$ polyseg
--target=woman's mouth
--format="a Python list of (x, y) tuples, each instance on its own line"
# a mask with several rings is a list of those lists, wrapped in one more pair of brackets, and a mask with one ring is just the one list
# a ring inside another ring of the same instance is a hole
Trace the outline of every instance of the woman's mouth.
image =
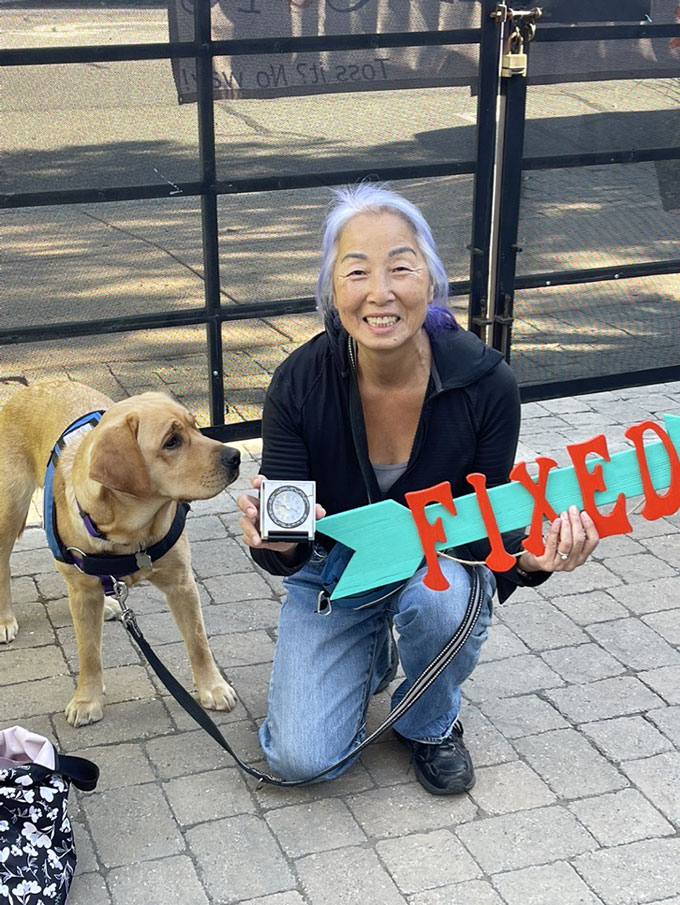
[(364, 319), (369, 326), (377, 328), (381, 328), (394, 326), (399, 320), (398, 316), (394, 315), (385, 315), (381, 316), (366, 316)]

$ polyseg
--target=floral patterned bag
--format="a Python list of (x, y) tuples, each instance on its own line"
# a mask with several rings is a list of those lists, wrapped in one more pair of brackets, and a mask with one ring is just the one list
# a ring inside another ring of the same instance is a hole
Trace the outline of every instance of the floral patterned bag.
[(66, 901), (76, 865), (76, 855), (72, 827), (68, 815), (68, 795), (70, 782), (87, 792), (95, 788), (99, 773), (96, 764), (82, 758), (59, 755), (48, 740), (19, 726), (0, 731), (0, 905), (63, 905)]

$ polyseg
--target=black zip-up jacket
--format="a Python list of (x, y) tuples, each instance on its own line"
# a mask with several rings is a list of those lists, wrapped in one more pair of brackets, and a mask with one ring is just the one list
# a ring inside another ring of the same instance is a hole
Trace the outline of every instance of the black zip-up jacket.
[[(432, 349), (431, 374), (407, 469), (384, 495), (380, 490), (369, 458), (362, 408), (347, 335), (343, 328), (331, 326), (296, 350), (275, 370), (265, 398), (262, 429), (263, 439), (262, 474), (273, 480), (316, 480), (316, 498), (329, 515), (389, 498), (405, 505), (404, 494), (449, 480), (454, 498), (473, 491), (465, 476), (473, 472), (485, 473), (489, 488), (507, 482), (514, 461), (520, 424), (519, 394), (514, 375), (499, 353), (462, 328), (440, 327), (428, 331)], [(271, 550), (250, 550), (255, 562), (271, 574), (292, 574), (308, 560), (311, 547), (301, 543), (295, 563), (291, 565)], [(539, 585), (550, 573), (519, 574), (516, 567), (496, 575), (500, 602), (506, 599), (517, 585)], [(457, 549), (461, 558), (483, 560), (490, 550), (486, 538)], [(511, 554), (519, 551), (525, 532), (515, 531), (504, 534), (504, 544)], [(318, 541), (330, 548), (335, 541), (318, 533)]]

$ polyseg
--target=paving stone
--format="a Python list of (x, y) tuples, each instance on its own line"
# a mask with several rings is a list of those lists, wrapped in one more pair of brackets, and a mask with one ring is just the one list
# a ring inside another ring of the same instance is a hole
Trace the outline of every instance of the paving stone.
[(77, 870), (71, 885), (68, 896), (68, 905), (111, 905), (112, 901), (104, 878), (98, 873), (81, 873)]
[(572, 685), (565, 688), (546, 689), (545, 695), (567, 718), (575, 722), (588, 722), (648, 710), (662, 705), (662, 700), (652, 693), (639, 680), (632, 676), (621, 676), (577, 686)]
[(72, 696), (75, 689), (75, 681), (69, 676), (57, 676), (52, 678), (4, 686), (0, 698), (0, 724), (22, 722), (30, 717), (51, 713), (59, 707), (65, 707)]
[(267, 823), (288, 857), (296, 858), (317, 852), (322, 852), (354, 845), (360, 845), (366, 841), (366, 836), (343, 801), (335, 799), (308, 802), (304, 804), (290, 806), (271, 811), (266, 816)]
[(376, 784), (383, 786), (412, 782), (416, 779), (410, 764), (408, 753), (402, 744), (396, 741), (388, 732), (384, 737), (385, 741), (379, 741), (371, 745), (361, 754), (360, 761)]
[(680, 665), (680, 654), (675, 650), (655, 632), (643, 625), (639, 619), (629, 618), (590, 626), (589, 630), (594, 639), (620, 661), (632, 669), (638, 670), (671, 665)]
[(648, 539), (642, 539), (642, 543), (647, 546), (654, 555), (668, 564), (676, 568), (680, 567), (680, 539), (675, 531), (670, 534), (658, 536)]
[[(45, 606), (34, 599), (27, 602), (21, 602), (14, 594), (13, 599), (13, 606), (14, 614), (19, 626), (18, 634), (8, 647), (3, 644), (0, 650), (0, 668), (4, 662), (1, 658), (7, 652), (17, 652), (21, 650), (32, 650), (46, 646), (54, 646), (56, 642), (56, 635), (47, 615)], [(38, 651), (29, 656), (39, 656)], [(15, 583), (11, 585), (14, 589)]]
[(241, 573), (249, 570), (251, 561), (249, 556), (245, 553), (243, 545), (238, 544), (236, 540), (222, 539), (220, 540), (201, 541), (192, 544), (192, 566), (197, 576), (202, 580), (219, 576), (228, 576), (233, 573)]
[(573, 621), (579, 625), (586, 626), (596, 622), (606, 621), (627, 616), (630, 612), (614, 599), (609, 593), (602, 591), (591, 591), (590, 593), (573, 595), (559, 596), (552, 598), (552, 603)]
[(274, 643), (268, 634), (262, 630), (253, 630), (253, 631), (234, 633), (227, 635), (211, 636), (211, 648), (216, 659), (224, 669), (230, 670), (237, 666), (249, 666), (259, 664), (266, 664), (270, 668), (274, 651)]
[(272, 596), (272, 589), (261, 575), (257, 573), (251, 568), (250, 570), (218, 577), (204, 579), (202, 583), (210, 596), (213, 602), (217, 604), (227, 604), (247, 600), (252, 601), (263, 600)]
[(654, 902), (675, 895), (680, 887), (680, 838), (658, 839), (633, 843), (582, 855), (573, 860), (573, 866), (606, 905), (637, 905)]
[(407, 895), (445, 884), (466, 881), (481, 877), (480, 868), (456, 837), (449, 830), (443, 829), (427, 833), (415, 834), (377, 842), (376, 848), (378, 855), (401, 891)]
[(663, 814), (676, 824), (680, 823), (680, 751), (671, 751), (637, 761), (629, 761), (622, 765), (622, 769), (631, 780)]
[(517, 750), (560, 797), (567, 799), (599, 794), (627, 786), (626, 779), (581, 735), (574, 729), (563, 729), (515, 740), (514, 744)]
[(607, 559), (619, 556), (630, 556), (636, 554), (647, 552), (647, 548), (640, 543), (634, 531), (633, 536), (629, 535), (617, 535), (604, 538), (601, 539), (593, 555), (597, 561), (606, 561)]
[(240, 905), (306, 905), (299, 892), (292, 892), (279, 893), (269, 896), (259, 897), (255, 899), (249, 899), (240, 903)]
[(109, 868), (134, 864), (140, 861), (153, 860), (178, 853), (184, 850), (184, 842), (167, 803), (160, 789), (151, 783), (110, 790), (91, 797), (88, 801), (88, 818), (98, 854), (105, 866)]
[(516, 759), (515, 751), (504, 737), (478, 708), (471, 706), (465, 706), (462, 711), (462, 719), (465, 729), (465, 740), (475, 766), (485, 766), (506, 762)]
[(630, 716), (583, 724), (579, 727), (579, 731), (586, 736), (610, 759), (617, 762), (651, 756), (670, 749), (672, 745), (650, 722), (639, 716)]
[[(143, 745), (155, 771), (161, 780), (167, 780), (194, 773), (221, 769), (233, 763), (225, 751), (200, 728), (193, 731), (188, 731), (149, 740)], [(231, 746), (242, 759), (249, 763), (261, 760), (263, 756), (258, 740), (256, 727), (249, 721), (237, 721), (229, 724), (228, 731), (222, 730)]]
[(78, 808), (74, 800), (76, 795), (80, 796), (82, 801), (88, 793), (76, 793), (70, 795), (69, 808), (69, 815), (71, 819), (77, 856), (77, 871), (84, 873), (98, 871), (100, 866), (89, 829), (80, 821), (85, 808)]
[(34, 549), (13, 552), (10, 558), (10, 569), (12, 577), (31, 576), (41, 573), (55, 572), (54, 558), (46, 545), (45, 546)]
[(650, 581), (645, 581), (642, 586), (639, 584), (622, 586), (611, 589), (609, 593), (636, 615), (643, 615), (662, 610), (667, 610), (680, 608), (680, 575), (669, 578), (661, 579), (655, 578)]
[(486, 880), (472, 880), (454, 885), (448, 885), (413, 895), (410, 899), (410, 905), (457, 905), (503, 905), (501, 899)]
[(608, 653), (603, 647), (593, 643), (588, 643), (570, 647), (559, 648), (542, 652), (542, 658), (562, 679), (571, 684), (575, 684), (591, 682), (617, 675), (624, 671), (622, 664)]
[(484, 662), (507, 658), (521, 654), (528, 653), (528, 647), (506, 626), (496, 620), (491, 627), (487, 641), (483, 645), (479, 662)]
[(233, 817), (239, 814), (252, 813), (256, 810), (255, 801), (239, 771), (233, 768), (225, 768), (204, 773), (200, 773), (171, 780), (163, 785), (163, 789), (175, 816), (180, 826), (187, 826), (226, 817)]
[(680, 645), (680, 610), (671, 610), (653, 613), (642, 617), (642, 621), (657, 633), (669, 643), (676, 646)]
[(677, 748), (680, 748), (680, 706), (676, 706), (657, 710), (650, 711), (647, 715), (650, 720), (674, 743)]
[(641, 672), (638, 674), (639, 678), (666, 701), (670, 704), (680, 704), (680, 666), (668, 666)]
[(588, 641), (588, 636), (560, 611), (546, 601), (529, 604), (510, 605), (503, 610), (503, 621), (533, 650), (546, 650), (552, 648), (583, 643)]
[(467, 795), (451, 797), (445, 796), (433, 796), (417, 783), (369, 791), (347, 797), (346, 802), (359, 824), (369, 837), (386, 838), (424, 832), (446, 826), (452, 827), (472, 819), (477, 812), (477, 807)]
[(215, 540), (226, 539), (228, 535), (225, 526), (217, 514), (207, 514), (194, 517), (188, 517), (186, 525), (187, 533), (191, 544), (204, 540)]
[(455, 832), (485, 872), (494, 873), (547, 863), (562, 859), (567, 859), (596, 848), (597, 844), (591, 835), (577, 822), (573, 815), (558, 805), (527, 811), (523, 811), (475, 821), (460, 826)]
[(70, 671), (61, 651), (55, 647), (43, 647), (30, 651), (17, 650), (12, 646), (4, 646), (0, 650), (0, 669), (2, 673), (3, 685), (31, 682), (35, 680), (62, 675), (68, 675)]
[(656, 578), (672, 577), (677, 574), (674, 568), (662, 559), (650, 553), (641, 553), (627, 557), (614, 557), (606, 559), (603, 564), (606, 568), (616, 575), (620, 576), (625, 582), (640, 582), (643, 577), (652, 575)]
[(471, 676), (467, 679), (464, 687), (466, 697), (476, 703), (486, 701), (492, 698), (504, 697), (516, 694), (524, 694), (541, 689), (562, 685), (564, 681), (537, 656), (530, 654), (492, 662), (478, 664)]
[(481, 704), (482, 710), (496, 728), (507, 738), (512, 739), (560, 728), (566, 728), (568, 724), (561, 715), (552, 705), (535, 695), (526, 695), (517, 697), (492, 700)]
[(566, 596), (594, 591), (611, 589), (622, 584), (621, 578), (609, 570), (602, 564), (590, 560), (572, 573), (556, 573), (541, 587), (540, 594), (550, 599), (554, 596)]
[(476, 785), (470, 792), (470, 796), (486, 814), (495, 815), (541, 807), (555, 802), (555, 796), (551, 790), (531, 768), (522, 762), (516, 761), (495, 766), (478, 768), (476, 772)]
[[(102, 653), (104, 668), (117, 667), (140, 663), (140, 655), (134, 647), (123, 626), (116, 622), (104, 622)], [(66, 627), (57, 629), (58, 642), (70, 667), (75, 673), (78, 669), (78, 660), (75, 636), (73, 627), (70, 623)]]
[(100, 769), (100, 774), (97, 786), (97, 791), (102, 792), (112, 789), (149, 782), (155, 779), (154, 773), (141, 745), (137, 744), (114, 744), (111, 745), (87, 748), (82, 750), (74, 749), (69, 749), (68, 754), (81, 756), (94, 761)]
[(522, 870), (494, 875), (493, 883), (502, 895), (507, 905), (555, 905), (557, 898), (560, 905), (600, 905), (600, 900), (588, 888), (571, 866), (562, 860), (553, 864), (526, 868)]
[(614, 846), (655, 837), (672, 835), (675, 831), (673, 827), (637, 790), (628, 788), (617, 792), (572, 802), (569, 807), (582, 823), (603, 846)]
[(54, 721), (58, 739), (63, 749), (67, 751), (77, 747), (84, 748), (99, 745), (140, 740), (172, 732), (174, 728), (167, 711), (161, 702), (156, 700), (126, 702), (105, 706), (103, 719), (99, 722), (74, 729), (67, 723), (62, 713), (55, 716)]
[[(202, 824), (187, 831), (186, 840), (190, 850), (193, 855), (209, 898), (220, 903), (235, 903), (245, 899), (260, 897), (297, 888), (295, 878), (281, 853), (279, 846), (262, 819), (250, 814)], [(322, 855), (324, 865), (328, 868), (328, 859)]]
[(113, 870), (108, 876), (114, 905), (209, 905), (209, 901), (204, 891), (191, 860), (185, 856), (173, 856), (157, 861), (150, 861)]
[(336, 798), (347, 802), (349, 797), (376, 788), (371, 776), (361, 763), (355, 763), (347, 771), (337, 778), (329, 782), (322, 782), (300, 787), (278, 787), (267, 784), (256, 787), (255, 792), (258, 804), (263, 813), (283, 807), (291, 806), (329, 798)]
[(332, 890), (333, 902), (344, 905), (365, 905), (368, 901), (385, 905), (405, 905), (406, 901), (387, 872), (381, 864), (373, 851), (360, 848), (347, 848), (334, 851), (331, 857), (324, 853), (316, 853), (302, 858), (296, 862), (296, 869), (304, 892), (310, 905), (329, 905), (329, 891)]

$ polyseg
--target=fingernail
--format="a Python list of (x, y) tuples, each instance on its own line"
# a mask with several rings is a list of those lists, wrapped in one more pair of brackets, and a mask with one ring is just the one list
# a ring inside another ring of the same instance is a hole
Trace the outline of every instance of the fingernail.
[(572, 504), (569, 508), (569, 512), (572, 514), (577, 515), (578, 513), (578, 507), (574, 504)]

